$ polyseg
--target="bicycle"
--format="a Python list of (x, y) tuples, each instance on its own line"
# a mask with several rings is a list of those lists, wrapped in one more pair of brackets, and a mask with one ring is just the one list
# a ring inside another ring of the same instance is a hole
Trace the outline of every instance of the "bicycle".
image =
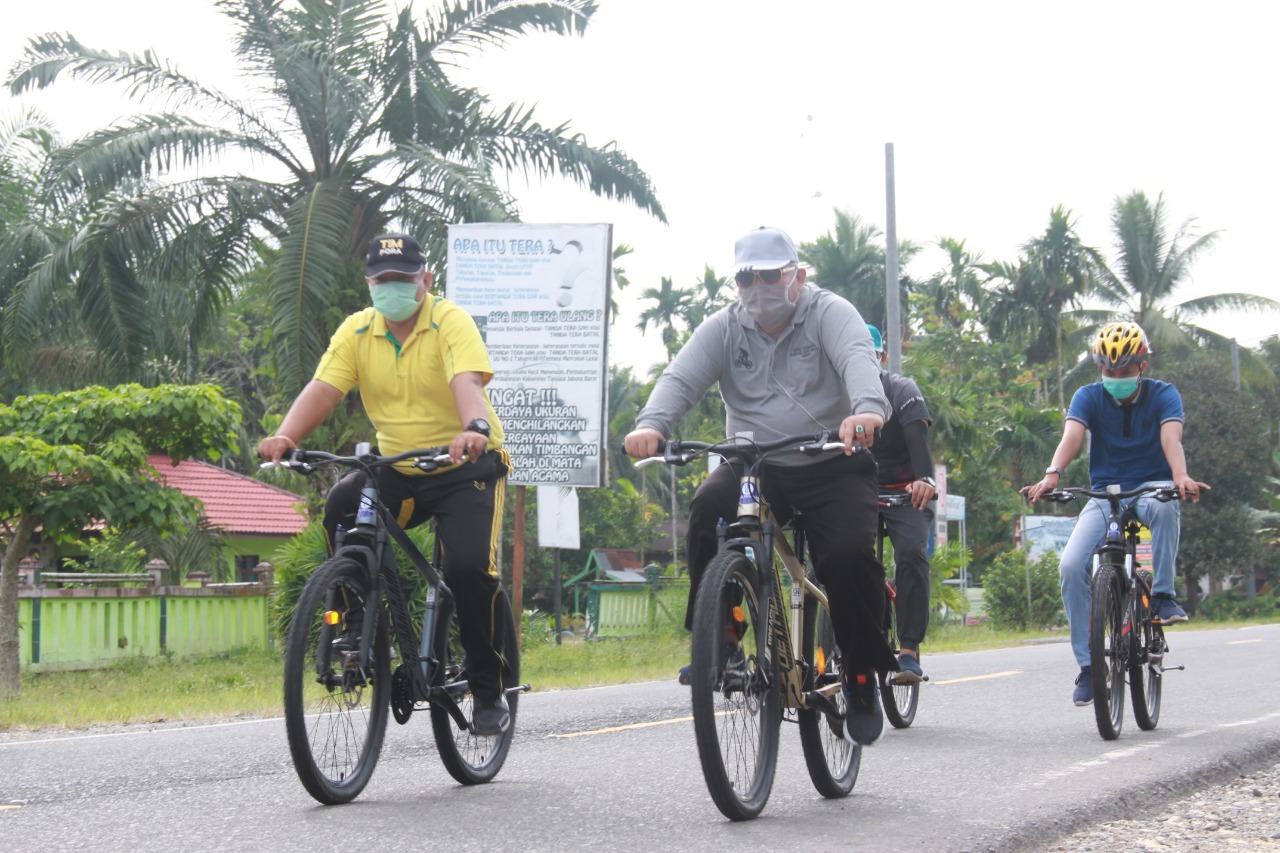
[[(291, 450), (278, 464), (308, 474), (329, 465), (364, 472), (364, 481), (354, 529), (337, 531), (334, 553), (317, 568), (304, 587), (291, 621), (285, 650), (284, 697), (286, 731), (293, 764), (304, 789), (324, 805), (350, 802), (365, 788), (375, 768), (385, 736), (388, 709), (399, 724), (406, 724), (415, 710), (429, 710), (434, 738), (446, 770), (462, 785), (490, 782), (504, 763), (514, 735), (518, 697), (529, 685), (506, 687), (511, 724), (500, 736), (474, 734), (470, 722), (472, 699), (468, 686), (466, 664), (453, 611), (454, 598), (437, 568), (441, 554), (437, 539), (434, 562), (426, 558), (380, 501), (375, 469), (407, 463), (425, 473), (450, 463), (445, 448), (414, 450), (390, 456), (374, 455), (363, 441), (351, 457), (310, 450)], [(425, 580), (425, 603), (420, 629), (411, 618), (393, 550), (399, 548)], [(504, 684), (516, 684), (519, 676), (519, 646), (513, 641), (504, 652)], [(391, 672), (391, 660), (396, 653), (402, 662)], [(396, 652), (390, 646), (389, 627), (395, 638)]]
[(1124, 491), (1113, 485), (1101, 491), (1080, 487), (1064, 487), (1045, 492), (1040, 498), (1065, 503), (1077, 496), (1108, 500), (1109, 514), (1106, 523), (1106, 541), (1093, 550), (1089, 644), (1095, 716), (1099, 733), (1105, 741), (1117, 739), (1122, 729), (1124, 713), (1124, 688), (1127, 675), (1135, 720), (1141, 730), (1155, 730), (1160, 716), (1163, 672), (1185, 668), (1163, 665), (1169, 649), (1161, 623), (1151, 616), (1151, 571), (1141, 569), (1136, 557), (1141, 526), (1132, 503), (1122, 507), (1121, 501), (1149, 493), (1160, 502), (1181, 499), (1175, 487), (1146, 486)]
[[(895, 683), (892, 672), (879, 673), (881, 698), (886, 717), (895, 728), (901, 729), (910, 727), (914, 720), (918, 707), (920, 682)], [(897, 632), (896, 607), (897, 592), (894, 580), (886, 577), (886, 603), (883, 621), (886, 640), (895, 655), (900, 654)], [(911, 506), (911, 494), (903, 493), (879, 494), (879, 505), (882, 510), (887, 507)], [(882, 511), (879, 518), (876, 556), (884, 564), (884, 544), (888, 534), (887, 522)], [(920, 681), (927, 681), (929, 676), (924, 675)]]
[(860, 771), (861, 745), (845, 741), (841, 654), (836, 644), (826, 596), (807, 566), (803, 521), (798, 513), (789, 525), (791, 540), (775, 519), (760, 490), (760, 472), (765, 459), (775, 452), (794, 449), (813, 455), (845, 448), (822, 433), (759, 443), (735, 437), (721, 442), (667, 441), (662, 455), (636, 461), (637, 467), (659, 462), (684, 465), (709, 453), (744, 462), (737, 519), (718, 524), (719, 551), (704, 571), (694, 606), (691, 683), (695, 737), (703, 773), (713, 800), (725, 817), (738, 821), (757, 817), (768, 801), (776, 769), (780, 724), (785, 719), (798, 725), (807, 770), (817, 791), (827, 799), (848, 796)]

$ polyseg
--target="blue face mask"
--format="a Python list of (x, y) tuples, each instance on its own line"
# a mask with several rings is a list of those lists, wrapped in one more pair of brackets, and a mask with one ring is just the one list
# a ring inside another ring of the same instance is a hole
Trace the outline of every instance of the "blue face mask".
[(1136, 377), (1115, 379), (1109, 378), (1103, 378), (1102, 381), (1104, 388), (1111, 396), (1117, 400), (1124, 400), (1136, 393), (1139, 383), (1140, 377)]
[(394, 322), (404, 321), (413, 315), (423, 303), (417, 298), (418, 284), (410, 282), (389, 281), (369, 286), (373, 307), (387, 319)]

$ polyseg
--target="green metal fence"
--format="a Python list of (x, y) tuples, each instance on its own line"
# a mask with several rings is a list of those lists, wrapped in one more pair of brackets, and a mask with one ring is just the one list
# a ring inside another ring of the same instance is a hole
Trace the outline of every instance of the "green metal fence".
[(683, 624), (690, 582), (686, 579), (662, 580), (655, 583), (614, 583), (599, 581), (591, 583), (588, 590), (586, 635), (588, 639), (611, 637), (635, 636)]
[(19, 601), (20, 666), (26, 670), (93, 668), (122, 658), (155, 656), (165, 653), (183, 655), (224, 651), (237, 648), (270, 648), (267, 601), (272, 587), (258, 584), (235, 584), (226, 586), (125, 588), (30, 589), (21, 591)]

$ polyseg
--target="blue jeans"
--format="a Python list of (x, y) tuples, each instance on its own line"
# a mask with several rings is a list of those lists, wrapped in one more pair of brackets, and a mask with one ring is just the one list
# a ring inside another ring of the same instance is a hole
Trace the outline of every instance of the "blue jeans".
[[(1089, 622), (1091, 602), (1092, 551), (1105, 541), (1109, 503), (1102, 499), (1091, 499), (1079, 514), (1075, 527), (1060, 557), (1059, 568), (1062, 598), (1069, 624), (1072, 650), (1079, 665), (1090, 665), (1089, 642)], [(1173, 595), (1177, 553), (1180, 533), (1180, 505), (1178, 501), (1160, 502), (1150, 495), (1144, 495), (1124, 502), (1131, 505), (1136, 501), (1137, 518), (1151, 530), (1153, 593)], [(1154, 481), (1143, 485), (1172, 486), (1170, 481)]]

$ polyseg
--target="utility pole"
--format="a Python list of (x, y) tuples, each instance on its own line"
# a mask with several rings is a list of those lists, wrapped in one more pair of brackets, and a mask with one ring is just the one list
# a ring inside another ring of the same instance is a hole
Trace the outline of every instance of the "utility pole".
[(885, 336), (888, 349), (890, 371), (901, 374), (902, 370), (901, 340), (902, 330), (899, 296), (899, 268), (898, 245), (896, 234), (896, 216), (894, 154), (892, 142), (885, 144), (886, 184), (886, 321)]

